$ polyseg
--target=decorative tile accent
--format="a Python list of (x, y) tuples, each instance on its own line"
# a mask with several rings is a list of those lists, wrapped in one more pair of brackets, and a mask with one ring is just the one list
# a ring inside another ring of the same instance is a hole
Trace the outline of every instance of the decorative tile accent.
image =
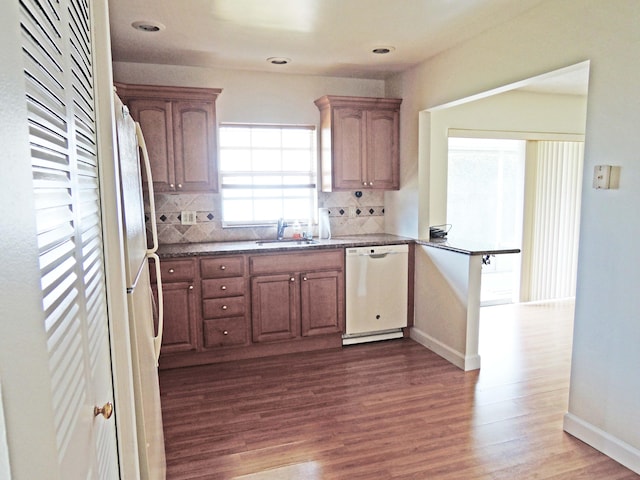
[[(156, 194), (155, 199), (159, 241), (161, 244), (253, 240), (268, 238), (275, 238), (275, 227), (222, 228), (221, 198), (220, 194)], [(384, 191), (363, 191), (360, 198), (356, 197), (353, 192), (318, 192), (318, 208), (329, 208), (332, 235), (348, 235), (384, 233)], [(196, 211), (196, 225), (181, 225), (181, 212), (185, 210)], [(148, 202), (145, 202), (146, 211), (145, 220), (149, 223)], [(313, 225), (314, 235), (317, 235), (317, 226)]]

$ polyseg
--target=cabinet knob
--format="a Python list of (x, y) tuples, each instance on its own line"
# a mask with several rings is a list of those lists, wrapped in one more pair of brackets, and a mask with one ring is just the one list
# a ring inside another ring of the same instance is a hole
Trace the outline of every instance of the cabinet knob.
[(175, 189), (175, 185), (172, 183), (169, 185), (171, 189)]
[(308, 280), (306, 276), (304, 277), (303, 278), (303, 279), (301, 280), (306, 281)]
[(292, 282), (296, 281), (295, 280), (295, 277), (291, 277), (290, 280)]
[(172, 268), (171, 267), (168, 271), (169, 274), (173, 274), (175, 270)]
[(101, 415), (106, 419), (108, 419), (112, 416), (113, 410), (113, 406), (111, 402), (107, 402), (103, 407), (99, 407), (95, 406), (94, 409), (94, 417)]
[(228, 306), (226, 305), (222, 305), (221, 309), (223, 310), (227, 310), (228, 308)]
[(366, 181), (364, 183), (363, 181), (363, 186), (367, 186), (368, 185)]
[(226, 330), (224, 330), (223, 333), (223, 335), (226, 335), (224, 336), (228, 335), (229, 332)]
[(183, 188), (182, 187), (182, 184), (178, 184), (177, 187), (179, 189)]
[(193, 290), (194, 288), (193, 284), (192, 286), (191, 284), (189, 287), (189, 290)]
[(227, 289), (226, 285), (223, 285), (219, 288), (221, 288), (221, 290), (225, 291)]
[(220, 270), (226, 270), (226, 266), (225, 265), (221, 265), (220, 268)]

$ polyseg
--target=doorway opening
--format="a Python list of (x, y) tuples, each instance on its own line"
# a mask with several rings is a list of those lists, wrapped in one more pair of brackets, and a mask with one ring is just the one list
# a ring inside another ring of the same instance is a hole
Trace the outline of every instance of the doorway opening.
[(488, 257), (483, 260), (480, 301), (482, 306), (531, 301), (540, 301), (574, 297), (577, 273), (577, 254), (583, 159), (583, 141), (539, 140), (535, 139), (465, 138), (449, 136), (448, 141), (447, 192), (447, 222), (456, 228), (456, 234), (472, 242), (503, 248), (516, 247), (523, 253)]
[[(497, 248), (522, 247), (522, 229), (525, 169), (525, 140), (448, 137), (447, 223), (455, 227), (457, 234), (475, 244), (487, 244)], [(483, 260), (481, 287), (481, 305), (492, 305), (515, 302), (519, 300), (521, 254), (487, 256)]]

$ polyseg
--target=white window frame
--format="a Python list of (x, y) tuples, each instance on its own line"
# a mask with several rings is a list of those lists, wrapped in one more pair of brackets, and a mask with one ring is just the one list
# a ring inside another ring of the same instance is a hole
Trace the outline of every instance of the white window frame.
[[(316, 222), (317, 202), (317, 138), (316, 125), (265, 124), (238, 123), (220, 123), (219, 128), (219, 153), (220, 199), (222, 211), (222, 227), (251, 227), (274, 224), (282, 217), (288, 222)], [(300, 150), (300, 146), (293, 148), (282, 144), (282, 134), (280, 147), (267, 147), (254, 145), (251, 139), (249, 144), (240, 146), (228, 146), (224, 140), (224, 131), (228, 128), (238, 128), (262, 131), (271, 129), (275, 131), (298, 130), (308, 130), (310, 134), (309, 154), (310, 158), (310, 170), (259, 169), (260, 151), (270, 150), (279, 152), (282, 161), (283, 153)], [(229, 218), (225, 211), (225, 197), (229, 192), (247, 190), (249, 195), (235, 198), (252, 204), (250, 217), (241, 220)], [(226, 151), (242, 149), (250, 151), (251, 170), (232, 170), (225, 167), (223, 159)], [(262, 201), (269, 201), (273, 204), (279, 199), (280, 206), (273, 208), (273, 216), (256, 218), (256, 204)], [(289, 202), (308, 201), (308, 212), (295, 215), (286, 215), (293, 209)], [(299, 180), (306, 176), (303, 182), (291, 183), (286, 181), (287, 177)], [(287, 197), (286, 191), (295, 191), (300, 195)], [(281, 191), (281, 196), (268, 195), (268, 192)], [(283, 179), (280, 183), (272, 183), (279, 176)], [(299, 193), (304, 190), (309, 190), (304, 194)]]

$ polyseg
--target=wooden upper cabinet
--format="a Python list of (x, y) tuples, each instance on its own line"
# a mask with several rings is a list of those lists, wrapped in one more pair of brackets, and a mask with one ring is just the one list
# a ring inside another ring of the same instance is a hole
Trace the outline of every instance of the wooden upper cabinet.
[[(214, 192), (218, 191), (216, 118), (215, 101), (221, 89), (214, 89), (116, 84), (118, 94), (130, 110), (133, 118), (140, 123), (147, 145), (156, 192)], [(146, 175), (143, 174), (143, 184), (146, 185)]]
[(176, 102), (172, 105), (173, 121), (174, 154), (176, 187), (178, 191), (192, 192), (197, 191), (209, 191), (214, 192), (218, 190), (216, 131), (215, 112), (214, 104), (209, 102)]
[[(172, 117), (171, 112), (171, 103), (162, 100), (132, 99), (127, 102), (132, 116), (141, 125), (150, 161), (154, 184), (155, 192), (175, 191), (175, 174)], [(144, 186), (148, 181), (145, 169), (141, 168)]]
[(321, 146), (321, 161), (322, 191), (330, 191), (372, 189), (399, 190), (399, 116), (401, 99), (325, 96), (314, 102), (320, 110), (321, 126), (320, 140)]

